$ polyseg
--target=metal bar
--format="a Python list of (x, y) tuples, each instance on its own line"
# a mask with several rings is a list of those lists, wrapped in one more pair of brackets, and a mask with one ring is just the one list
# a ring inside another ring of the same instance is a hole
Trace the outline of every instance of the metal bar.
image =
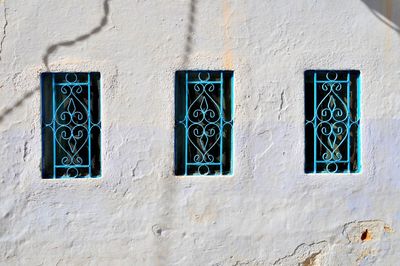
[(99, 109), (98, 110), (98, 118), (99, 120), (97, 122), (99, 130), (99, 139), (100, 147), (98, 157), (99, 155), (99, 169), (100, 169), (99, 173), (100, 177), (102, 173), (102, 167), (101, 169), (102, 161), (102, 134), (101, 130), (102, 112), (102, 89), (103, 85), (101, 77), (101, 74), (99, 78), (99, 79), (98, 98)]
[(92, 173), (91, 154), (91, 87), (90, 73), (89, 72), (87, 76), (88, 78), (88, 86), (87, 84), (88, 90), (87, 89), (88, 97), (87, 114), (88, 116), (88, 153), (89, 177), (92, 177)]
[(185, 92), (186, 96), (185, 105), (185, 175), (187, 175), (188, 155), (188, 114), (189, 116), (188, 111), (188, 72), (186, 72), (185, 75)]
[(57, 165), (54, 167), (59, 168), (86, 168), (90, 166), (88, 165), (71, 165), (73, 166), (69, 165)]
[(46, 124), (45, 117), (46, 119), (45, 114), (46, 111), (45, 106), (44, 89), (43, 82), (44, 84), (43, 74), (41, 74), (41, 79), (40, 77), (41, 85), (41, 123), (42, 129), (41, 127), (42, 139), (42, 156), (41, 160), (42, 164), (41, 166), (42, 174), (42, 178), (44, 178), (45, 166), (45, 144), (44, 140)]
[(188, 84), (220, 84), (223, 82), (221, 81), (187, 81)]
[[(340, 163), (349, 163), (349, 160), (336, 160), (334, 161), (331, 162)], [(325, 163), (326, 165), (327, 161), (319, 160), (318, 160), (315, 162), (320, 163)]]
[(231, 83), (231, 98), (230, 103), (231, 115), (230, 120), (232, 121), (231, 132), (231, 146), (230, 144), (231, 151), (230, 155), (231, 155), (230, 173), (233, 174), (234, 172), (234, 151), (235, 153), (234, 144), (234, 132), (233, 128), (234, 118), (234, 105), (235, 107), (234, 100), (234, 76), (232, 72)]
[[(347, 97), (347, 130), (346, 134), (347, 140), (347, 160), (349, 161), (347, 167), (349, 168), (347, 169), (350, 173), (351, 164), (350, 159), (350, 130), (351, 130), (349, 122), (351, 117), (350, 102), (350, 82), (348, 82), (347, 85), (347, 91), (346, 89)], [(348, 80), (350, 80), (350, 72), (348, 72), (347, 77)]]
[(313, 127), (314, 133), (314, 157), (313, 172), (316, 172), (316, 162), (317, 144), (317, 138), (316, 123), (318, 118), (317, 111), (317, 81), (316, 83), (317, 78), (317, 74), (318, 73), (314, 72), (314, 115), (313, 119), (314, 121)]
[(55, 107), (56, 103), (55, 96), (56, 92), (55, 87), (55, 80), (54, 73), (51, 74), (52, 78), (52, 117), (53, 135), (53, 179), (57, 178), (56, 177), (56, 149), (57, 151), (56, 146), (56, 114)]
[(347, 83), (351, 81), (349, 80), (317, 80), (314, 82), (319, 83)]
[(196, 166), (204, 165), (217, 166), (221, 164), (219, 163), (187, 163), (187, 165), (191, 165)]
[(64, 86), (76, 86), (80, 85), (85, 86), (89, 84), (89, 82), (63, 82), (61, 83), (55, 83), (55, 85)]
[(361, 157), (362, 159), (361, 152), (361, 133), (362, 135), (360, 119), (361, 117), (361, 74), (360, 72), (357, 78), (357, 107), (356, 105), (357, 111), (357, 116), (356, 121), (358, 121), (357, 128), (357, 172), (361, 172)]
[(221, 79), (220, 98), (220, 132), (219, 130), (220, 138), (220, 173), (222, 176), (223, 170), (222, 172), (223, 160), (223, 120), (224, 120), (223, 115), (223, 93), (224, 89), (223, 78), (223, 72), (221, 72), (220, 75)]

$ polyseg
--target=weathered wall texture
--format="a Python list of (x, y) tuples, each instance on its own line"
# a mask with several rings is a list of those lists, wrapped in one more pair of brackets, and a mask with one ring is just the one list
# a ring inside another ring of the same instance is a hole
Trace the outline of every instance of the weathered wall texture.
[[(0, 265), (321, 265), (399, 265), (400, 253), (400, 86), (400, 1), (343, 0), (42, 0), (0, 0), (0, 19)], [(103, 178), (95, 180), (41, 180), (41, 139), (39, 73), (46, 71), (100, 71), (103, 79)], [(173, 176), (174, 72), (180, 69), (231, 69), (235, 71), (235, 174), (231, 177), (178, 177)], [(303, 72), (308, 69), (359, 69), (362, 75), (362, 174), (306, 175), (303, 170), (304, 158)]]

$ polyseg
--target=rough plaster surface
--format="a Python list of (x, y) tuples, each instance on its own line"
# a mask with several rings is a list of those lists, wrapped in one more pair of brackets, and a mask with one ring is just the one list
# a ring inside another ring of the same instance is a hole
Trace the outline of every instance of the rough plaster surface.
[[(0, 0), (0, 265), (214, 265), (399, 265), (400, 253), (400, 163), (400, 100), (399, 85), (400, 71), (399, 0), (345, 0), (155, 0)], [(103, 132), (103, 178), (95, 180), (41, 180), (41, 143), (39, 73), (46, 71), (100, 71), (103, 79)], [(235, 71), (235, 174), (231, 177), (178, 177), (173, 176), (174, 72), (179, 69), (231, 69)], [(303, 72), (308, 69), (359, 69), (362, 74), (362, 174), (306, 175), (303, 171), (304, 157)]]

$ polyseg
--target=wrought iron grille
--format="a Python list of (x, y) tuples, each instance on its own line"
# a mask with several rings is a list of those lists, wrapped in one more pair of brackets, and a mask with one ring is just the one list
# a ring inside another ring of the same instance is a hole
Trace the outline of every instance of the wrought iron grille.
[(232, 148), (233, 150), (233, 120), (234, 116), (233, 107), (233, 71), (176, 71), (175, 107), (175, 173), (178, 175), (227, 175), (232, 173), (233, 163)]
[(359, 172), (361, 168), (360, 159), (360, 136), (359, 132), (360, 122), (360, 71), (305, 71), (305, 173), (354, 173)]
[(42, 174), (43, 178), (68, 178), (99, 177), (101, 173), (100, 155), (101, 135), (100, 98), (100, 73), (96, 72), (88, 73), (41, 73), (42, 111)]

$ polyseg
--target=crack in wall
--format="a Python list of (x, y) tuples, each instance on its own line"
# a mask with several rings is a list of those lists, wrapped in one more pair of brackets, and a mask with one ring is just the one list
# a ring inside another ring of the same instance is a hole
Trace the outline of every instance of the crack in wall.
[(26, 158), (28, 154), (28, 146), (27, 148), (28, 143), (26, 140), (24, 143), (23, 156), (23, 160), (25, 163), (26, 159)]
[(136, 163), (136, 164), (132, 170), (132, 177), (134, 177), (138, 174), (137, 171), (139, 167), (139, 164), (144, 160), (138, 160)]
[(47, 69), (49, 70), (49, 65), (48, 67), (49, 59), (50, 55), (57, 51), (60, 47), (67, 47), (72, 46), (79, 42), (81, 42), (88, 39), (94, 35), (97, 34), (102, 31), (104, 27), (108, 24), (110, 10), (109, 5), (110, 0), (104, 0), (103, 5), (103, 6), (104, 13), (100, 21), (100, 24), (87, 33), (84, 34), (77, 37), (72, 40), (64, 41), (51, 45), (46, 49), (46, 53), (43, 55), (42, 60)]
[(3, 4), (3, 9), (5, 22), (3, 26), (3, 36), (0, 42), (0, 60), (1, 62), (2, 58), (3, 45), (6, 38), (7, 32), (8, 21), (7, 16), (7, 12), (6, 1), (4, 1)]
[(282, 112), (283, 111), (284, 97), (285, 92), (283, 89), (280, 95), (280, 103), (278, 115), (278, 120), (281, 120)]

